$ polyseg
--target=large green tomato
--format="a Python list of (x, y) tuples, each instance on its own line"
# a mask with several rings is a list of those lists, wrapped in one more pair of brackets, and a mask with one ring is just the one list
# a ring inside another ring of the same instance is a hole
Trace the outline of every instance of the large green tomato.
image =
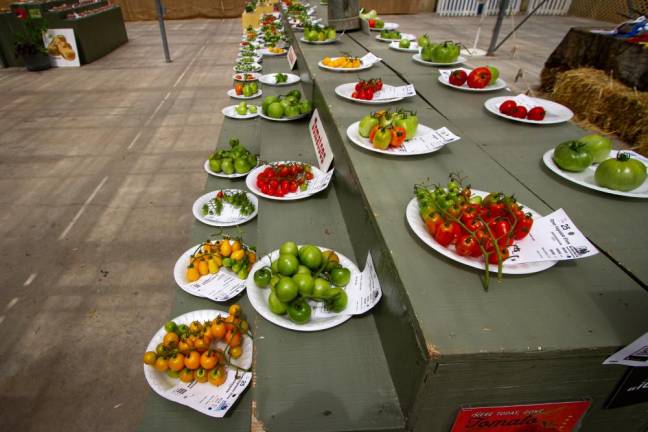
[(399, 47), (402, 48), (406, 49), (410, 47), (410, 40), (408, 39), (401, 39), (399, 42)]
[(311, 275), (311, 270), (307, 267), (303, 265), (300, 264), (299, 266), (296, 274), (306, 274)]
[(431, 58), (432, 61), (442, 63), (449, 63), (453, 62), (458, 58), (460, 50), (459, 46), (451, 42), (444, 42), (443, 44), (437, 45), (433, 47)]
[(292, 301), (296, 297), (298, 293), (298, 289), (297, 285), (293, 279), (289, 277), (282, 276), (279, 281), (275, 287), (275, 291), (277, 298), (281, 301), (285, 303)]
[(296, 273), (299, 265), (299, 262), (296, 256), (291, 254), (285, 254), (278, 257), (277, 262), (277, 266), (279, 273), (285, 276), (290, 276)]
[(266, 288), (270, 283), (272, 277), (272, 273), (269, 269), (264, 267), (258, 270), (254, 273), (254, 281), (257, 286), (261, 288)]
[(288, 96), (292, 96), (295, 100), (297, 102), (301, 100), (301, 93), (299, 90), (293, 89), (295, 90), (291, 90), (287, 95)]
[(582, 172), (592, 164), (592, 156), (589, 152), (585, 150), (585, 145), (576, 141), (567, 141), (558, 145), (554, 150), (553, 161), (563, 170), (574, 172)]
[(288, 241), (288, 242), (283, 243), (280, 248), (279, 251), (281, 255), (293, 255), (297, 256), (298, 252), (298, 247), (296, 243), (292, 241)]
[(417, 43), (419, 47), (423, 48), (429, 45), (429, 41), (427, 33), (423, 35), (420, 35), (417, 39)]
[(310, 273), (308, 274), (302, 273), (298, 273), (293, 276), (293, 280), (294, 280), (298, 288), (299, 293), (304, 296), (308, 296), (312, 295), (314, 284), (314, 280)]
[(422, 49), (421, 50), (421, 58), (425, 61), (429, 61), (427, 62), (433, 61), (433, 54), (434, 50), (437, 45), (433, 44), (432, 44), (428, 42), (428, 44), (424, 45)]
[(235, 158), (234, 166), (236, 173), (241, 174), (247, 173), (247, 172), (251, 170), (251, 168), (249, 164), (248, 163), (247, 158), (237, 158), (236, 160)]
[(235, 171), (234, 164), (231, 158), (225, 158), (221, 160), (221, 168), (224, 173), (230, 175), (228, 174), (233, 174)]
[(284, 106), (279, 102), (273, 102), (268, 106), (267, 111), (267, 115), (272, 118), (282, 118), (284, 114)]
[(335, 285), (339, 287), (344, 287), (349, 283), (351, 274), (349, 269), (342, 267), (337, 267), (330, 271), (331, 282)]
[(316, 299), (322, 299), (326, 298), (326, 295), (331, 286), (329, 282), (322, 278), (317, 278), (314, 280), (314, 284), (312, 293), (312, 297)]
[(335, 28), (330, 28), (326, 29), (326, 39), (329, 40), (335, 40), (336, 38), (336, 32)]
[(209, 161), (210, 169), (214, 172), (218, 173), (222, 171), (221, 165), (221, 161), (217, 159), (210, 159)]
[(293, 105), (286, 108), (285, 109), (284, 113), (287, 118), (292, 118), (297, 117), (301, 115), (301, 112), (298, 105)]
[(271, 262), (271, 269), (274, 274), (275, 274), (279, 273), (278, 266), (278, 260), (275, 260)]
[(308, 31), (306, 36), (305, 39), (309, 41), (317, 41), (318, 39), (318, 34), (317, 30), (313, 29), (309, 31)]
[(304, 298), (299, 298), (291, 302), (288, 306), (288, 315), (292, 321), (298, 324), (304, 324), (310, 321), (311, 313), (311, 307)]
[(323, 257), (322, 253), (318, 247), (310, 245), (304, 248), (299, 252), (299, 258), (302, 264), (306, 266), (313, 271), (317, 270), (321, 266)]
[(358, 128), (358, 133), (363, 137), (368, 138), (372, 129), (379, 124), (379, 120), (369, 114), (360, 120)]
[(397, 126), (405, 128), (406, 134), (406, 140), (412, 139), (416, 134), (417, 129), (419, 124), (417, 115), (412, 112), (404, 112), (402, 116), (393, 123)]
[(277, 96), (267, 96), (264, 100), (262, 104), (262, 112), (267, 115), (268, 115), (268, 107), (273, 103), (278, 102), (278, 100), (279, 100)]
[(326, 301), (330, 310), (337, 313), (342, 312), (346, 307), (348, 303), (348, 298), (347, 294), (344, 289), (338, 288), (332, 288), (327, 291), (326, 295), (330, 299)]
[(647, 176), (647, 171), (646, 167), (641, 161), (631, 158), (628, 153), (618, 152), (616, 158), (608, 159), (599, 164), (595, 172), (595, 180), (598, 185), (607, 188), (627, 192), (632, 190), (642, 185)]
[(610, 151), (612, 150), (612, 142), (607, 138), (597, 134), (582, 137), (577, 141), (585, 144), (584, 149), (592, 155), (593, 159), (593, 163), (600, 163), (607, 159), (608, 159)]
[(278, 315), (282, 315), (286, 313), (287, 309), (287, 305), (283, 302), (280, 301), (274, 292), (270, 292), (268, 299), (268, 304), (270, 311)]
[(299, 102), (299, 107), (301, 115), (302, 114), (307, 114), (311, 112), (313, 108), (312, 104), (309, 100), (305, 99), (304, 99)]

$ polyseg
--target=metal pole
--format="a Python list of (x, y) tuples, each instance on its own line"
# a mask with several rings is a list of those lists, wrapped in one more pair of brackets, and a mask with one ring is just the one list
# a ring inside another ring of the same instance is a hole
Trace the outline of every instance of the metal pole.
[(160, 0), (156, 0), (156, 8), (158, 16), (158, 19), (160, 30), (163, 46), (166, 62), (170, 63), (171, 61), (166, 33), (164, 21), (164, 8)]
[(513, 33), (529, 19), (532, 15), (536, 13), (538, 9), (544, 5), (548, 0), (542, 0), (534, 9), (534, 10), (527, 14), (514, 28), (508, 35), (504, 37), (502, 41), (498, 43), (496, 47), (492, 50), (493, 54)]
[(497, 20), (494, 28), (490, 44), (487, 55), (493, 55), (495, 48), (496, 43), (498, 38), (502, 23), (506, 10), (508, 7), (509, 0), (500, 0), (500, 8), (498, 14)]

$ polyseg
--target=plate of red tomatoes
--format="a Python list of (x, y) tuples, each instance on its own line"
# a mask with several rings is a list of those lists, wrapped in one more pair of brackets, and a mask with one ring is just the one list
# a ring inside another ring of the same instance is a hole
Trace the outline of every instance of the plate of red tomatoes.
[(497, 116), (519, 122), (533, 124), (553, 124), (562, 123), (570, 120), (574, 114), (569, 108), (555, 102), (540, 98), (519, 95), (514, 97), (506, 96), (495, 97), (487, 100), (484, 104), (486, 109)]
[(507, 86), (505, 81), (497, 77), (494, 80), (492, 75), (488, 68), (476, 68), (474, 69), (458, 68), (448, 71), (441, 71), (438, 80), (443, 84), (449, 87), (465, 91), (478, 92), (485, 92), (501, 90)]
[(377, 94), (384, 89), (390, 90), (394, 87), (383, 83), (379, 77), (378, 79), (363, 80), (353, 83), (348, 83), (340, 85), (335, 88), (335, 93), (342, 98), (355, 102), (365, 104), (372, 104), (376, 105), (381, 104), (385, 104), (399, 101), (403, 99), (402, 97), (391, 98), (389, 99), (376, 99)]
[[(495, 251), (494, 239), (501, 253), (503, 274), (528, 274), (543, 271), (555, 265), (558, 261), (542, 261), (527, 263), (514, 263), (507, 260), (516, 247), (524, 247), (524, 239), (528, 236), (533, 237), (533, 220), (542, 216), (536, 212), (516, 202), (513, 197), (498, 193), (492, 193), (466, 188), (455, 190), (439, 188), (433, 191), (422, 186), (416, 186), (416, 196), (409, 203), (406, 210), (406, 218), (414, 233), (425, 243), (439, 253), (457, 262), (484, 271), (486, 263), (484, 252), (488, 253), (488, 269), (492, 272), (498, 272), (498, 256)], [(449, 203), (448, 207), (442, 211), (434, 208), (438, 190), (443, 190), (445, 194), (442, 199)], [(462, 205), (458, 204), (462, 195), (465, 199)], [(456, 200), (452, 204), (448, 201)]]
[(296, 200), (306, 198), (318, 192), (313, 190), (312, 185), (327, 174), (316, 167), (306, 163), (294, 161), (280, 161), (261, 165), (250, 172), (246, 179), (246, 184), (249, 190), (255, 194), (269, 199), (280, 200)]

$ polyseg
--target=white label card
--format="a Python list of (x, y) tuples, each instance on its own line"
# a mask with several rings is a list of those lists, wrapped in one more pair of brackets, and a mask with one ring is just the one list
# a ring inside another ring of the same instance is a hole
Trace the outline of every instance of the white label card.
[(528, 110), (532, 108), (537, 106), (541, 106), (541, 103), (533, 98), (528, 96), (524, 94), (518, 94), (518, 95), (513, 98), (513, 99), (516, 103), (517, 104), (522, 106)]
[(322, 122), (317, 109), (315, 109), (309, 123), (309, 131), (315, 150), (320, 170), (327, 172), (333, 160), (333, 153)]
[(444, 127), (436, 130), (429, 129), (428, 133), (417, 135), (413, 138), (403, 143), (400, 147), (393, 149), (394, 151), (404, 153), (418, 153), (434, 151), (452, 142), (459, 140), (460, 137), (451, 132), (448, 128)]
[(562, 208), (552, 213), (535, 220), (529, 235), (509, 248), (511, 256), (506, 262), (517, 263), (578, 259), (595, 255), (599, 252), (578, 229)]
[(293, 70), (295, 66), (297, 60), (297, 56), (295, 51), (292, 45), (290, 45), (290, 46), (287, 53), (287, 60), (289, 64), (290, 70)]
[(234, 297), (240, 293), (245, 289), (245, 280), (242, 280), (228, 270), (221, 268), (217, 273), (205, 275), (195, 282), (185, 284), (183, 288), (187, 291), (194, 295), (220, 302), (226, 301)]
[(648, 333), (645, 333), (644, 335), (606, 359), (603, 363), (607, 365), (614, 364), (636, 367), (648, 367)]
[(416, 95), (415, 87), (412, 83), (408, 85), (402, 86), (393, 87), (395, 86), (385, 87), (380, 91), (374, 94), (373, 100), (381, 100), (399, 98), (411, 97)]
[(363, 56), (360, 60), (362, 61), (363, 65), (368, 65), (376, 63), (380, 61), (382, 61), (382, 59), (374, 55), (374, 54), (370, 52)]
[(324, 175), (316, 177), (308, 183), (307, 192), (313, 194), (321, 191), (327, 188), (331, 180), (334, 173), (334, 169), (332, 169)]
[(252, 379), (252, 372), (238, 373), (233, 368), (229, 368), (227, 372), (227, 380), (223, 385), (216, 387), (208, 383), (199, 383), (196, 381), (189, 383), (185, 383), (179, 380), (174, 386), (166, 391), (168, 398), (181, 404), (192, 408), (202, 413), (212, 417), (221, 418), (226, 414), (250, 383)]

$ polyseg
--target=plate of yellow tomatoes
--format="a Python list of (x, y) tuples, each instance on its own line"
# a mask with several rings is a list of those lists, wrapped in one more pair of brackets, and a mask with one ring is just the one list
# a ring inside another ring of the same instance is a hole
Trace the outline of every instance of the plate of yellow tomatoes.
[(326, 57), (318, 63), (319, 67), (326, 70), (340, 72), (351, 72), (369, 69), (373, 66), (373, 63), (365, 63), (361, 58), (344, 56), (342, 57)]

